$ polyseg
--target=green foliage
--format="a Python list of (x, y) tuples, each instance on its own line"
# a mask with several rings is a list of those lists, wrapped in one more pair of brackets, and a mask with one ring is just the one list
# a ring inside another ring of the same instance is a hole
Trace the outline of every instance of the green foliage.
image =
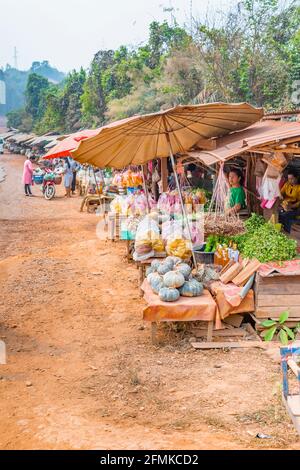
[(297, 242), (289, 238), (284, 234), (278, 231), (276, 225), (269, 222), (267, 223), (263, 217), (253, 213), (250, 218), (245, 222), (246, 230), (245, 234), (243, 234), (228, 238), (223, 242), (227, 244), (231, 240), (237, 244), (239, 250), (244, 257), (252, 258), (256, 258), (262, 263), (274, 261), (284, 261), (292, 259), (296, 256), (297, 250)]
[(279, 233), (272, 224), (266, 223), (260, 227), (254, 232), (249, 234), (245, 239), (241, 250), (243, 257), (256, 258), (261, 262), (282, 261), (293, 259), (296, 255), (297, 241), (290, 239), (282, 233)]
[[(221, 18), (216, 15), (212, 24), (207, 21), (197, 21), (193, 38), (175, 22), (171, 25), (167, 21), (160, 23), (154, 20), (149, 26), (149, 40), (139, 47), (122, 46), (116, 50), (100, 50), (94, 57), (88, 71), (73, 71), (61, 82), (63, 77), (57, 70), (50, 67), (47, 61), (33, 63), (27, 85), (26, 104), (22, 96), (28, 75), (10, 68), (4, 72), (14, 77), (14, 83), (20, 82), (21, 95), (9, 89), (9, 95), (14, 102), (9, 102), (7, 110), (25, 108), (27, 113), (22, 122), (30, 117), (37, 132), (52, 130), (67, 132), (75, 131), (83, 127), (96, 127), (112, 121), (137, 114), (153, 112), (180, 104), (193, 104), (212, 101), (240, 102), (246, 101), (269, 110), (291, 109), (296, 106), (292, 101), (293, 82), (300, 78), (300, 6), (295, 2), (289, 1), (284, 3), (273, 0), (242, 0)], [(47, 77), (52, 83), (43, 82), (37, 76)], [(246, 238), (240, 235), (239, 241), (242, 246)], [(249, 227), (248, 232), (254, 231)]]
[(51, 66), (48, 61), (44, 61), (40, 62), (33, 62), (31, 68), (27, 71), (18, 70), (8, 65), (0, 73), (2, 72), (2, 78), (6, 85), (6, 105), (1, 105), (0, 114), (5, 114), (11, 111), (15, 111), (23, 108), (25, 104), (25, 91), (28, 78), (31, 73), (35, 73), (49, 80), (53, 83), (60, 83), (64, 78), (64, 74)]
[(45, 110), (45, 94), (46, 90), (50, 87), (49, 81), (43, 77), (35, 73), (31, 73), (28, 78), (25, 94), (26, 98), (26, 102), (25, 109), (27, 113), (31, 115), (34, 122), (42, 118)]
[(19, 110), (12, 111), (8, 113), (7, 114), (7, 126), (9, 127), (16, 128), (23, 132), (30, 132), (32, 129), (33, 125), (33, 121), (31, 115), (27, 114), (24, 108)]
[(245, 221), (245, 226), (248, 233), (253, 233), (263, 225), (266, 223), (264, 217), (255, 213), (252, 213), (250, 217)]
[(271, 341), (276, 334), (280, 341), (283, 345), (287, 345), (289, 340), (295, 340), (295, 334), (298, 330), (298, 324), (293, 330), (288, 327), (285, 323), (289, 317), (289, 313), (290, 312), (286, 311), (281, 313), (278, 321), (272, 320), (265, 320), (260, 324), (266, 328), (262, 333), (262, 335), (265, 341)]

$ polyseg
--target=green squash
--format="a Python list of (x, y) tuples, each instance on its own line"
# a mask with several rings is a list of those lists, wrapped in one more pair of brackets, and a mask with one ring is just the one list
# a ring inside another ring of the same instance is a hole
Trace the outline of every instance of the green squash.
[(162, 262), (158, 268), (157, 267), (157, 272), (161, 275), (163, 275), (167, 273), (173, 269), (173, 267), (171, 263), (169, 262)]
[(153, 272), (156, 272), (158, 267), (160, 266), (161, 262), (158, 260), (153, 260), (151, 263), (151, 267), (153, 270)]
[(199, 296), (203, 294), (203, 285), (194, 279), (193, 280), (187, 281), (184, 284), (180, 289), (180, 294), (184, 297), (194, 297)]
[(182, 273), (186, 281), (187, 280), (188, 280), (192, 270), (190, 266), (189, 265), (185, 263), (180, 263), (182, 264), (178, 264), (175, 268), (175, 271)]
[(167, 272), (163, 277), (163, 281), (165, 286), (171, 288), (175, 288), (175, 289), (180, 287), (184, 284), (185, 280), (183, 274), (177, 271), (169, 271), (171, 272)]
[(177, 289), (162, 287), (159, 291), (159, 299), (165, 302), (173, 302), (179, 299), (180, 295), (179, 291)]
[(150, 285), (152, 289), (152, 290), (155, 294), (159, 294), (159, 292), (164, 286), (162, 278), (160, 279), (155, 279), (151, 281)]
[(166, 257), (165, 261), (167, 262), (171, 262), (173, 267), (174, 267), (183, 261), (182, 260), (182, 259), (178, 257), (174, 256), (170, 256)]
[(157, 273), (156, 272), (148, 274), (147, 279), (147, 281), (149, 282), (150, 286), (152, 282), (162, 280), (162, 277)]
[(149, 266), (146, 270), (146, 277), (150, 274), (155, 272), (154, 268), (150, 266), (150, 268)]

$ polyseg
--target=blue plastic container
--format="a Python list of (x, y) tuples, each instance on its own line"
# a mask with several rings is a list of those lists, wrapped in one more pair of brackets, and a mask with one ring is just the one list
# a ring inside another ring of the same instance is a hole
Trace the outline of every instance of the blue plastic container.
[(38, 185), (43, 183), (44, 176), (42, 175), (34, 175), (33, 178), (34, 183)]

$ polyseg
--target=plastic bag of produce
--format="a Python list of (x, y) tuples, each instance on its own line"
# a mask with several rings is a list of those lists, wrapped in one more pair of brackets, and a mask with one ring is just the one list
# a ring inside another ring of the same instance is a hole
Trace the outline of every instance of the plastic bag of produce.
[(170, 240), (167, 242), (166, 249), (168, 255), (172, 256), (176, 256), (182, 259), (189, 259), (192, 253), (192, 245), (190, 241), (189, 240), (185, 240), (181, 238), (177, 238), (177, 239)]
[(160, 238), (160, 232), (158, 223), (149, 216), (147, 214), (142, 220), (139, 224), (137, 229), (136, 236), (136, 240), (144, 239), (151, 240), (155, 240)]
[(176, 239), (180, 239), (184, 238), (183, 235), (183, 227), (181, 222), (176, 220), (168, 220), (162, 224), (162, 239), (165, 240)]

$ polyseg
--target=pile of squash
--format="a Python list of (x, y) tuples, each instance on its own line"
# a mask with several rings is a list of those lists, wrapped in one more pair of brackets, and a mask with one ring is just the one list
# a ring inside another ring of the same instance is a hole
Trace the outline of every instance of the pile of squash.
[(192, 269), (189, 265), (183, 262), (181, 258), (174, 256), (168, 256), (165, 260), (161, 261), (157, 260), (153, 260), (150, 267), (146, 270), (147, 279), (154, 293), (159, 295), (161, 300), (167, 302), (172, 302), (178, 300), (180, 296), (187, 297), (193, 297), (203, 295), (203, 284), (194, 279), (191, 273)]

